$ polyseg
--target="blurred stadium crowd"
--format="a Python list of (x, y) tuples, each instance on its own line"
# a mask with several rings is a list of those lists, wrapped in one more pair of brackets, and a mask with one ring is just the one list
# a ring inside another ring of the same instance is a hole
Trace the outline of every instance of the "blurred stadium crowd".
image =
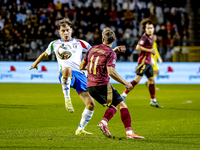
[[(64, 17), (70, 18), (73, 23), (73, 37), (85, 40), (92, 45), (101, 44), (101, 31), (104, 27), (109, 26), (116, 32), (117, 38), (113, 47), (117, 45), (126, 45), (127, 51), (123, 54), (118, 54), (118, 61), (137, 61), (139, 52), (134, 49), (142, 33), (139, 23), (143, 18), (150, 17), (154, 23), (155, 27), (155, 32), (158, 36), (158, 49), (163, 60), (168, 61), (172, 61), (172, 52), (171, 50), (173, 46), (189, 45), (188, 38), (188, 26), (189, 22), (188, 15), (185, 10), (186, 0), (125, 0), (47, 0), (0, 0), (0, 61), (13, 61), (35, 60), (46, 48), (51, 41), (59, 38), (57, 30), (58, 20)], [(55, 56), (53, 54), (49, 59), (53, 61), (55, 60)]]

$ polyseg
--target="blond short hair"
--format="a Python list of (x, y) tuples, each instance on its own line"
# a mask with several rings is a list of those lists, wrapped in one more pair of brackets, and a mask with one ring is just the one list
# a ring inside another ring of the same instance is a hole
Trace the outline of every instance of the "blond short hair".
[(107, 27), (103, 29), (102, 33), (102, 37), (105, 39), (105, 43), (108, 44), (113, 43), (115, 41), (116, 37), (114, 30), (113, 32), (111, 28)]

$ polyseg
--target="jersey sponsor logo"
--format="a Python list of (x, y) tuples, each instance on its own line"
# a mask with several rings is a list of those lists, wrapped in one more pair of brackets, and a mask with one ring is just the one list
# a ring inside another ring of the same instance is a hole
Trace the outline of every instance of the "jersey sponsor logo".
[(92, 51), (97, 52), (104, 54), (106, 51), (102, 49), (94, 48), (92, 48)]
[(142, 40), (138, 43), (142, 45), (144, 44), (144, 41)]

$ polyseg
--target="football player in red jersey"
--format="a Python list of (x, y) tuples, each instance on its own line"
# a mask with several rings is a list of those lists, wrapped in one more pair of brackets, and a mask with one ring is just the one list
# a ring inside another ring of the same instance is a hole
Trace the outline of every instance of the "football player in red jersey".
[[(155, 49), (153, 49), (153, 43), (154, 27), (152, 21), (148, 18), (146, 18), (141, 21), (141, 26), (142, 24), (144, 34), (143, 34), (138, 43), (135, 49), (141, 51), (138, 60), (138, 65), (136, 69), (136, 74), (137, 74), (135, 78), (131, 83), (133, 86), (133, 87), (137, 84), (138, 84), (144, 74), (147, 76), (149, 83), (149, 90), (151, 98), (151, 100), (150, 105), (159, 108), (163, 107), (161, 106), (160, 106), (156, 100), (155, 95), (155, 88), (153, 74), (153, 69), (151, 65), (151, 54), (155, 54)], [(131, 90), (130, 91), (127, 87), (121, 95), (125, 102), (125, 98), (127, 97), (127, 95)]]
[(126, 132), (126, 138), (128, 139), (132, 139), (137, 138), (144, 139), (144, 137), (138, 135), (132, 131), (131, 124), (131, 117), (128, 110), (127, 106), (118, 92), (112, 86), (109, 82), (109, 76), (113, 78), (115, 80), (123, 84), (128, 90), (132, 90), (132, 85), (128, 82), (127, 82), (119, 76), (119, 75), (115, 70), (116, 54), (111, 48), (112, 45), (116, 38), (115, 34), (109, 27), (103, 29), (102, 34), (103, 39), (102, 37), (103, 44), (97, 46), (93, 46), (87, 53), (79, 67), (80, 70), (83, 70), (87, 68), (88, 73), (87, 78), (87, 84), (88, 90), (90, 94), (96, 101), (104, 106), (108, 106), (108, 108), (105, 113), (103, 117), (101, 122), (98, 125), (98, 126), (105, 136), (112, 137), (111, 133), (109, 132), (108, 125), (108, 121), (113, 117), (117, 110), (118, 109), (120, 110), (121, 118), (122, 121), (124, 125)]

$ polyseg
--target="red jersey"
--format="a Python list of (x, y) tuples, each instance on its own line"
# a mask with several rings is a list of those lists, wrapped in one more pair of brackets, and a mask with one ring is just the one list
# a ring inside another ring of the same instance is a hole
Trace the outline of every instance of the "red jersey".
[(87, 83), (87, 87), (95, 86), (106, 85), (109, 83), (109, 77), (107, 69), (107, 66), (111, 66), (111, 67), (115, 68), (115, 64), (117, 57), (116, 58), (116, 53), (109, 47), (103, 44), (100, 45), (92, 47), (87, 53), (83, 60), (87, 62), (87, 69), (88, 73), (87, 78), (88, 79)]
[[(144, 33), (138, 43), (138, 45), (139, 45), (146, 48), (151, 49), (152, 49), (153, 43), (153, 38), (151, 38), (145, 33)], [(146, 55), (146, 57), (144, 63), (147, 64), (151, 64), (151, 52), (149, 52), (141, 51), (139, 56), (138, 61), (139, 64), (142, 63), (143, 60)]]

